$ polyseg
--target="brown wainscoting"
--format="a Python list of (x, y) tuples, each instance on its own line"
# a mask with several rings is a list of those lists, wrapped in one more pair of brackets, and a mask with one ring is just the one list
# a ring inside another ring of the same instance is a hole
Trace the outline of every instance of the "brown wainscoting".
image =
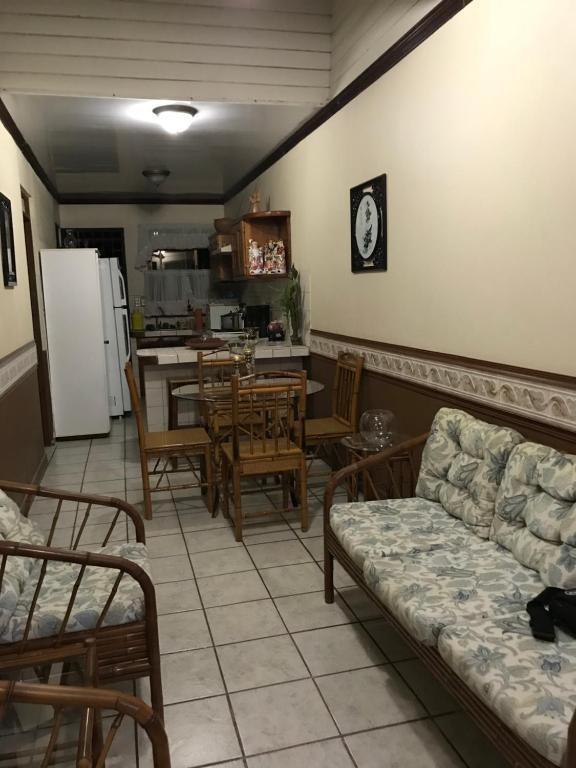
[[(46, 464), (46, 458), (44, 449), (42, 423), (36, 366), (33, 367), (14, 383), (0, 398), (0, 475), (2, 479), (26, 483), (35, 483), (42, 477)], [(20, 503), (20, 499), (15, 500)]]
[[(396, 416), (395, 429), (410, 436), (418, 435), (429, 429), (435, 414), (441, 407), (460, 408), (485, 421), (511, 427), (522, 433), (527, 439), (553, 447), (565, 452), (576, 454), (576, 432), (561, 428), (520, 415), (507, 412), (501, 409), (460, 396), (435, 390), (428, 386), (364, 369), (361, 387), (359, 412), (373, 408), (384, 408), (393, 411)], [(326, 389), (309, 400), (310, 415), (316, 417), (328, 415), (330, 411), (330, 393), (336, 363), (334, 359), (315, 353), (310, 354), (310, 377), (325, 384)], [(367, 346), (366, 340), (357, 340), (357, 343)]]

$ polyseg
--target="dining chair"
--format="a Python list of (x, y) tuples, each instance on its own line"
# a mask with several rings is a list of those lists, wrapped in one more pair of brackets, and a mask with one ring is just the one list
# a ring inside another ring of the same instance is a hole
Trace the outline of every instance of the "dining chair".
[[(132, 407), (137, 426), (144, 500), (144, 516), (148, 519), (152, 519), (152, 509), (151, 494), (156, 492), (180, 490), (199, 487), (206, 492), (208, 510), (214, 516), (213, 448), (211, 439), (203, 427), (192, 427), (162, 431), (148, 432), (145, 427), (131, 363), (127, 363), (125, 367)], [(169, 476), (181, 473), (192, 474), (193, 480), (179, 484), (171, 484)], [(152, 487), (150, 481), (151, 476), (157, 477), (157, 483)], [(180, 468), (180, 458), (185, 461), (184, 468)], [(152, 470), (149, 467), (149, 462), (154, 462)]]
[(248, 478), (260, 478), (270, 475), (282, 477), (283, 501), (285, 509), (289, 504), (290, 477), (297, 476), (301, 526), (304, 532), (308, 527), (306, 460), (303, 445), (306, 386), (306, 371), (270, 371), (241, 378), (235, 374), (231, 379), (232, 441), (221, 445), (221, 466), (224, 516), (230, 517), (230, 497), (233, 501), (235, 535), (236, 541), (242, 541), (244, 521), (249, 517), (260, 517), (270, 512), (245, 515), (242, 508), (242, 480)]
[(358, 425), (358, 408), (359, 390), (364, 360), (363, 356), (348, 352), (340, 352), (337, 359), (335, 376), (333, 380), (331, 406), (331, 416), (316, 418), (306, 418), (305, 423), (305, 445), (309, 462), (309, 469), (314, 458), (318, 456), (322, 448), (329, 445), (338, 445), (343, 438), (355, 433)]

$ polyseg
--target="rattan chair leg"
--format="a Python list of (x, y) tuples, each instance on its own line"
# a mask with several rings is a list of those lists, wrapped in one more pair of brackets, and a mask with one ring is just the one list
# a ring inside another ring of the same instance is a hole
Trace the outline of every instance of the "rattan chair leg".
[(148, 457), (141, 451), (141, 469), (143, 490), (144, 512), (144, 517), (147, 519), (152, 519), (152, 508), (150, 488), (150, 482), (148, 470)]
[(325, 541), (324, 548), (324, 580), (325, 602), (329, 604), (334, 603), (335, 596), (334, 593), (334, 557), (330, 552)]
[(288, 472), (283, 472), (281, 476), (282, 488), (282, 503), (284, 511), (288, 511), (290, 503), (290, 476)]
[(240, 476), (240, 472), (238, 468), (234, 466), (232, 469), (233, 479), (234, 509), (235, 535), (235, 540), (241, 542), (242, 540), (242, 526), (243, 522), (242, 515), (241, 489)]
[(213, 456), (213, 452), (210, 446), (205, 449), (204, 456), (204, 460), (206, 477), (207, 497), (207, 504), (211, 517), (215, 517), (217, 511), (215, 503), (214, 465)]
[(303, 453), (299, 473), (300, 492), (299, 494), (301, 526), (302, 531), (307, 531), (309, 526), (308, 511), (307, 479), (307, 474), (306, 459)]

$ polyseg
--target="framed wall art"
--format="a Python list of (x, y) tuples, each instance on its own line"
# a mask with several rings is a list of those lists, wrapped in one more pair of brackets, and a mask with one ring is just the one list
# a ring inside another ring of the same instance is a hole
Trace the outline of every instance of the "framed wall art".
[(350, 189), (351, 237), (351, 266), (352, 272), (387, 271), (387, 232), (386, 209), (386, 173)]
[(11, 204), (10, 200), (0, 193), (0, 249), (4, 286), (8, 288), (12, 288), (16, 286), (17, 282), (15, 254), (14, 249), (14, 241)]

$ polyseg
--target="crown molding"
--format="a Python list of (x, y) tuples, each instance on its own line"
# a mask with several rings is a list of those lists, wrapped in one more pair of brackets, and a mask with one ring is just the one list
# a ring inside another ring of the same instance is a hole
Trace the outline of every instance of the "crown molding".
[(61, 193), (58, 197), (59, 204), (76, 205), (88, 204), (113, 205), (121, 204), (158, 205), (192, 204), (197, 205), (222, 205), (224, 201), (224, 195), (217, 193), (190, 193), (174, 194), (134, 193), (99, 192), (95, 193)]

